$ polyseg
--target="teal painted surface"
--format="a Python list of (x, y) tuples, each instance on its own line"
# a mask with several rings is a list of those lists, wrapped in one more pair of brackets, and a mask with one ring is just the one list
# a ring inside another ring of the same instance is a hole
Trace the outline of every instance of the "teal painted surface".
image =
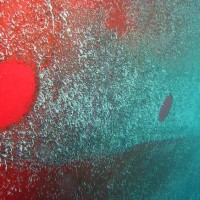
[[(56, 165), (60, 166), (64, 164), (94, 159), (93, 167), (96, 184), (88, 188), (82, 185), (86, 193), (97, 199), (102, 200), (102, 192), (105, 199), (116, 200), (200, 200), (200, 66), (200, 1), (179, 0), (155, 1), (155, 6), (149, 7), (144, 0), (132, 2), (141, 8), (141, 12), (139, 18), (142, 25), (148, 22), (149, 12), (153, 17), (153, 22), (160, 25), (154, 27), (141, 25), (140, 30), (120, 39), (114, 33), (106, 32), (103, 28), (101, 38), (101, 44), (99, 48), (90, 49), (88, 44), (94, 47), (94, 43), (89, 43), (95, 23), (77, 44), (78, 48), (77, 58), (68, 63), (65, 58), (59, 60), (55, 57), (49, 67), (39, 73), (40, 87), (37, 101), (32, 111), (21, 124), (15, 125), (1, 134), (2, 146), (6, 148), (0, 151), (4, 165), (8, 159), (18, 162), (18, 158), (32, 161), (32, 157), (44, 165)], [(170, 93), (173, 97), (173, 102), (169, 113), (162, 123), (158, 118), (160, 109), (164, 100)], [(22, 145), (17, 148), (18, 155), (14, 156), (11, 137), (14, 131), (23, 137), (20, 141)], [(70, 74), (69, 63), (79, 67)], [(30, 138), (29, 142), (23, 141), (24, 136)], [(106, 162), (105, 167), (101, 166), (105, 158)], [(58, 85), (57, 89), (52, 89), (54, 84)], [(85, 59), (91, 55), (93, 60)], [(56, 100), (52, 99), (55, 94)], [(120, 170), (115, 166), (119, 165)]]

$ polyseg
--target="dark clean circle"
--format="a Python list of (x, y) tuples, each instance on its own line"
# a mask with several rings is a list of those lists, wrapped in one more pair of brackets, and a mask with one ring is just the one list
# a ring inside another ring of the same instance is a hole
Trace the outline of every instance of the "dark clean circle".
[(19, 61), (13, 60), (11, 60), (6, 62), (0, 63), (0, 128), (3, 128), (8, 126), (19, 121), (22, 117), (24, 115), (28, 112), (30, 105), (31, 105), (34, 98), (34, 95), (36, 87), (36, 82), (35, 75), (33, 70), (30, 66), (25, 63)]
[(171, 108), (172, 104), (172, 102), (173, 98), (171, 94), (167, 96), (163, 102), (162, 106), (159, 113), (159, 120), (160, 122), (164, 121), (164, 120), (167, 116)]

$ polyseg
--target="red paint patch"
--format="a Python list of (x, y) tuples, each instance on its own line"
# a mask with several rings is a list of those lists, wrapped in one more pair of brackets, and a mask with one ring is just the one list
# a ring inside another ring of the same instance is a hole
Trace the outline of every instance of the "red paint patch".
[(127, 7), (129, 7), (122, 2), (124, 1), (118, 0), (116, 1), (105, 1), (106, 5), (105, 4), (105, 9), (110, 10), (108, 19), (107, 19), (105, 24), (107, 29), (112, 31), (116, 31), (119, 37), (120, 37), (125, 33), (127, 32), (130, 27), (129, 28), (128, 21), (131, 19), (128, 19), (127, 12)]
[(103, 19), (105, 27), (110, 31), (115, 32), (116, 32), (119, 38), (127, 34), (131, 31), (131, 29), (137, 30), (138, 26), (138, 24), (137, 19), (133, 19), (127, 14), (131, 12), (137, 13), (138, 12), (138, 8), (133, 8), (132, 2), (129, 0), (125, 2), (122, 0), (107, 0), (95, 1), (89, 2), (85, 0), (72, 0), (73, 7), (75, 7), (79, 5), (83, 6), (89, 9), (93, 9), (97, 11), (98, 12), (102, 12), (100, 11), (103, 7), (104, 11), (108, 14), (108, 17), (104, 16)]
[(22, 116), (26, 114), (33, 100), (34, 95), (36, 86), (35, 77), (33, 70), (26, 64), (18, 61), (13, 60), (11, 61), (5, 62), (0, 64), (0, 128), (3, 128), (16, 122), (20, 120)]
[(58, 20), (58, 23), (54, 23), (54, 27), (51, 21), (51, 17), (48, 5), (44, 1), (40, 0), (34, 1), (18, 1), (6, 0), (4, 4), (0, 5), (0, 10), (2, 13), (0, 24), (0, 31), (3, 36), (1, 41), (0, 50), (5, 56), (4, 60), (8, 60), (17, 58), (24, 61), (29, 64), (39, 63), (43, 69), (44, 68), (50, 65), (53, 54), (54, 47), (58, 40), (58, 35), (61, 25), (60, 20)]
[[(79, 163), (65, 164), (61, 166), (51, 165), (42, 165), (37, 162), (29, 162), (24, 160), (20, 160), (20, 162), (7, 162), (5, 167), (5, 165), (0, 163), (0, 178), (1, 182), (0, 187), (0, 199), (12, 200), (29, 199), (38, 200), (36, 199), (61, 200), (72, 200), (74, 195), (78, 190), (82, 190), (84, 193), (82, 182), (92, 186), (91, 177), (87, 178), (88, 171), (86, 171), (90, 169), (89, 163)], [(92, 198), (83, 198), (86, 199), (94, 199)]]

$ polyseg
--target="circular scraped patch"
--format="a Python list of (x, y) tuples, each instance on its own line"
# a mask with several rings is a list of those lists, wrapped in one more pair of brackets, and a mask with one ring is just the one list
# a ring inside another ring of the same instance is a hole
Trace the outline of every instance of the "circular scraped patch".
[(22, 118), (22, 116), (26, 114), (33, 100), (36, 86), (35, 74), (31, 67), (24, 63), (19, 61), (13, 60), (11, 60), (6, 62), (0, 63), (0, 128), (3, 128), (14, 123), (18, 121)]

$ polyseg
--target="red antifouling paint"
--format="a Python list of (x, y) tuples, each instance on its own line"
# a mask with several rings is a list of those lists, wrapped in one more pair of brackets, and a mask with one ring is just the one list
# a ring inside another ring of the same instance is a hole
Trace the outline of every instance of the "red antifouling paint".
[(19, 61), (13, 60), (5, 62), (1, 63), (0, 64), (0, 128), (4, 128), (12, 124), (17, 122), (28, 112), (29, 108), (32, 103), (34, 96), (36, 85), (35, 75), (33, 70), (30, 66), (25, 63)]

